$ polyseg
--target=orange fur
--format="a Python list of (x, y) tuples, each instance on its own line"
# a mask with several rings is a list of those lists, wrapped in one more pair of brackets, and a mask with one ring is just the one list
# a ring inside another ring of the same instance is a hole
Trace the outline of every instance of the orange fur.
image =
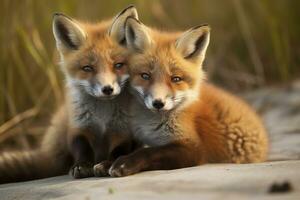
[(127, 72), (127, 67), (122, 68), (122, 70), (115, 70), (112, 65), (119, 62), (122, 63), (126, 63), (128, 52), (107, 34), (108, 29), (112, 21), (105, 21), (100, 23), (95, 24), (85, 23), (80, 23), (81, 27), (85, 30), (88, 36), (87, 40), (81, 48), (76, 51), (72, 51), (64, 53), (64, 60), (65, 66), (69, 74), (74, 77), (80, 79), (86, 79), (90, 78), (94, 74), (90, 73), (86, 73), (81, 70), (81, 67), (89, 65), (95, 67), (97, 73), (101, 73), (104, 71), (108, 73), (120, 75), (121, 76)]
[[(154, 29), (145, 28), (145, 31), (152, 40), (148, 48), (143, 49), (142, 53), (136, 53), (131, 55), (129, 61), (131, 80), (132, 87), (141, 87), (145, 93), (151, 91), (153, 87), (167, 87), (166, 94), (173, 95), (181, 91), (192, 90), (196, 97), (187, 102), (184, 106), (170, 111), (174, 113), (173, 117), (177, 124), (176, 129), (181, 130), (186, 137), (190, 139), (192, 144), (198, 145), (200, 150), (197, 152), (201, 155), (198, 163), (211, 162), (223, 162), (240, 163), (261, 162), (266, 160), (268, 149), (268, 140), (266, 131), (260, 118), (243, 100), (210, 84), (205, 81), (205, 73), (202, 69), (202, 63), (204, 58), (185, 59), (177, 50), (174, 44), (180, 35), (180, 33), (161, 32)], [(173, 75), (182, 77), (182, 81), (173, 84), (170, 80)], [(139, 75), (144, 72), (151, 74), (151, 80), (144, 80)], [(209, 30), (205, 26), (205, 30)]]
[(200, 93), (199, 99), (184, 109), (184, 112), (182, 116), (183, 121), (190, 121), (194, 122), (192, 125), (183, 123), (180, 124), (183, 130), (193, 127), (192, 129), (196, 132), (203, 146), (203, 157), (206, 162), (217, 162), (242, 163), (261, 162), (266, 160), (268, 148), (268, 140), (266, 132), (261, 120), (249, 106), (239, 98), (211, 85), (206, 83), (202, 83)]

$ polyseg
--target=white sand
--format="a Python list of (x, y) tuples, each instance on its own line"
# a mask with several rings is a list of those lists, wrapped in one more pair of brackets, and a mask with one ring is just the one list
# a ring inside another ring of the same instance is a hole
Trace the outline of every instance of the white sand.
[[(272, 199), (276, 197), (278, 199), (300, 199), (300, 161), (285, 161), (283, 162), (275, 162), (256, 164), (237, 165), (231, 164), (207, 165), (197, 167), (167, 171), (157, 171), (141, 173), (133, 176), (122, 178), (94, 178), (74, 180), (68, 176), (64, 176), (22, 183), (1, 185), (0, 190), (1, 200), (20, 199), (29, 199), (33, 200), (57, 198), (58, 199), (118, 199), (122, 200), (127, 199), (152, 199), (156, 200), (163, 199), (219, 199), (225, 197), (231, 199)], [(268, 191), (271, 184), (277, 181), (281, 182), (286, 180), (290, 181), (294, 189), (292, 192), (277, 194), (269, 194)]]

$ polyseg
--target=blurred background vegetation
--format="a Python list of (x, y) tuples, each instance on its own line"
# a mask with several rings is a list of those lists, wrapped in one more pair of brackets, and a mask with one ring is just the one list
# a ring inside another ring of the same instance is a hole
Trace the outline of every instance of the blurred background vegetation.
[[(215, 83), (235, 91), (248, 90), (272, 84), (283, 84), (299, 77), (300, 71), (300, 47), (299, 43), (300, 29), (299, 23), (300, 15), (300, 1), (292, 0), (229, 0), (225, 1), (215, 0), (130, 0), (70, 0), (66, 1), (58, 0), (0, 0), (1, 16), (0, 20), (1, 28), (0, 36), (1, 40), (0, 69), (0, 142), (5, 140), (13, 133), (12, 129), (17, 128), (16, 132), (27, 132), (32, 129), (30, 122), (39, 122), (41, 130), (45, 127), (43, 120), (45, 116), (49, 116), (62, 99), (62, 90), (63, 78), (60, 72), (51, 27), (52, 16), (53, 12), (62, 12), (72, 17), (85, 20), (96, 21), (111, 17), (130, 4), (134, 4), (138, 9), (141, 21), (148, 25), (170, 30), (185, 29), (204, 23), (210, 24), (212, 28), (212, 38), (205, 67), (210, 77)], [(27, 146), (25, 140), (20, 139), (20, 145)], [(26, 121), (21, 126), (14, 126), (22, 121)]]

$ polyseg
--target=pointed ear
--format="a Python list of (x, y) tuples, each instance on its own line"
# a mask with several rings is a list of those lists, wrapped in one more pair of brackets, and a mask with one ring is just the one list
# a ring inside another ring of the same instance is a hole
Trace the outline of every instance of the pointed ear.
[(202, 65), (203, 60), (204, 60), (207, 48), (209, 43), (210, 37), (210, 27), (207, 25), (202, 25), (193, 28), (189, 30), (182, 34), (178, 40), (176, 42), (175, 47), (176, 45), (176, 50), (186, 59), (199, 63)]
[(151, 45), (152, 41), (147, 29), (148, 28), (141, 23), (141, 22), (134, 18), (129, 17), (126, 21), (125, 30), (126, 43), (127, 47), (137, 51), (142, 51), (149, 47)]
[(58, 13), (55, 13), (53, 19), (53, 32), (56, 42), (58, 50), (64, 52), (70, 50), (77, 50), (85, 41), (87, 36), (86, 33), (82, 27), (74, 20), (62, 14)]
[(137, 19), (138, 19), (138, 14), (136, 8), (133, 6), (129, 6), (122, 11), (115, 17), (109, 30), (109, 35), (114, 38), (117, 42), (121, 44), (125, 44), (125, 23), (127, 18), (130, 17)]

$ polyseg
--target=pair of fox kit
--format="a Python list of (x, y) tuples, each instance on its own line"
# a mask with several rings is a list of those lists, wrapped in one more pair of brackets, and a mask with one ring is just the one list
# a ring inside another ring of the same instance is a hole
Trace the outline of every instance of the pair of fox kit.
[(49, 129), (39, 149), (26, 152), (6, 152), (0, 158), (0, 182), (19, 181), (65, 174), (69, 169), (71, 175), (77, 179), (92, 176), (112, 176), (117, 177), (130, 175), (145, 170), (173, 169), (194, 166), (206, 163), (241, 163), (260, 162), (266, 160), (268, 145), (268, 139), (261, 121), (252, 109), (241, 100), (206, 82), (202, 67), (210, 36), (210, 29), (208, 25), (197, 26), (183, 33), (161, 32), (145, 26), (139, 21), (136, 9), (131, 5), (113, 19), (96, 24), (81, 23), (61, 14), (54, 15), (53, 29), (66, 81), (66, 100), (54, 117), (52, 125)]

